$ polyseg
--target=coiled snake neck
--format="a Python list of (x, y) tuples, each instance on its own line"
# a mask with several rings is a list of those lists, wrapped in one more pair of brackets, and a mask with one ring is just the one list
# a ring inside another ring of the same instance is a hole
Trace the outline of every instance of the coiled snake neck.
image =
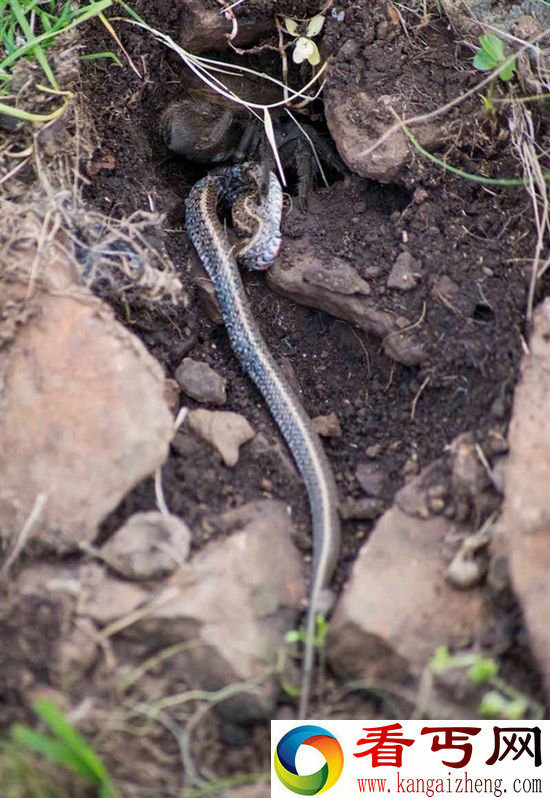
[[(243, 164), (215, 170), (196, 183), (186, 201), (186, 228), (195, 248), (214, 285), (225, 325), (232, 347), (242, 366), (261, 392), (294, 458), (307, 490), (313, 527), (313, 561), (301, 681), (299, 717), (307, 717), (314, 656), (314, 640), (317, 613), (328, 611), (330, 604), (328, 587), (338, 558), (340, 545), (340, 527), (337, 509), (337, 492), (331, 468), (319, 438), (299, 399), (280, 371), (260, 333), (250, 310), (235, 255), (217, 215), (218, 202), (223, 201), (233, 206), (234, 221), (238, 227), (247, 224), (252, 235), (247, 243), (238, 247), (239, 259), (251, 268), (264, 269), (272, 263), (279, 249), (282, 194), (278, 180), (273, 173), (264, 174), (258, 165)], [(262, 181), (268, 184), (262, 190)]]

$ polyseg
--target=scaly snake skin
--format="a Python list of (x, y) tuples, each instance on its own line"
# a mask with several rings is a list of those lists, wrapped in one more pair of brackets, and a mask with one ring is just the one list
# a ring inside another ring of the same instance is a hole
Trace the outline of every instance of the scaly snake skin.
[(234, 253), (217, 215), (218, 202), (237, 203), (251, 216), (256, 228), (247, 244), (239, 248), (239, 259), (251, 268), (264, 269), (276, 258), (281, 238), (279, 233), (283, 192), (274, 173), (268, 173), (267, 190), (261, 197), (256, 190), (261, 183), (261, 170), (259, 166), (243, 164), (220, 169), (210, 173), (193, 187), (186, 201), (186, 228), (195, 248), (215, 287), (223, 319), (233, 348), (243, 368), (261, 392), (293, 456), (307, 489), (313, 528), (313, 567), (308, 610), (300, 696), (299, 716), (304, 719), (308, 710), (314, 654), (314, 638), (317, 612), (326, 612), (330, 605), (328, 588), (340, 551), (340, 526), (337, 508), (337, 492), (331, 468), (318, 436), (298, 397), (280, 371), (260, 333), (250, 310)]

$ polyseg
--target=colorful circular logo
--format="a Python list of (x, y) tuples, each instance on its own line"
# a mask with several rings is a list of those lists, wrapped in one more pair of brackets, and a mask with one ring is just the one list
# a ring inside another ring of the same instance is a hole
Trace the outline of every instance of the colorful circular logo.
[[(338, 781), (343, 769), (343, 751), (337, 739), (324, 728), (313, 725), (302, 725), (286, 733), (278, 743), (274, 757), (274, 766), (278, 777), (283, 785), (295, 793), (302, 795), (315, 795), (327, 791)], [(301, 745), (308, 745), (318, 750), (325, 757), (325, 763), (317, 772), (307, 775), (298, 775), (296, 768), (296, 755)]]

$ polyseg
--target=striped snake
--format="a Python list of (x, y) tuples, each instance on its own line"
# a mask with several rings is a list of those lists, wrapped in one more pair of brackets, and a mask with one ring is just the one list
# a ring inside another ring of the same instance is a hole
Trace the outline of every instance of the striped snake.
[[(307, 489), (313, 528), (313, 565), (307, 617), (300, 696), (299, 714), (302, 719), (307, 716), (311, 687), (317, 614), (329, 610), (331, 602), (328, 587), (338, 558), (340, 546), (340, 527), (337, 509), (337, 491), (330, 465), (318, 436), (297, 395), (283, 376), (262, 337), (250, 310), (235, 255), (251, 269), (266, 269), (277, 256), (281, 240), (280, 227), (282, 204), (282, 191), (276, 176), (255, 164), (242, 164), (214, 170), (194, 185), (186, 201), (186, 228), (195, 248), (214, 285), (223, 318), (232, 347), (243, 368), (261, 392), (293, 456)], [(234, 224), (238, 232), (248, 234), (247, 240), (231, 246), (218, 217), (218, 205), (220, 201), (231, 206)]]

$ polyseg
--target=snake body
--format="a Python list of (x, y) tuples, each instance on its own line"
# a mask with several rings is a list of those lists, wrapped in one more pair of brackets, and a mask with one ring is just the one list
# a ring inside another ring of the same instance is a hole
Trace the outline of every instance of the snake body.
[(280, 223), (282, 203), (281, 187), (275, 175), (269, 172), (264, 193), (258, 191), (262, 178), (260, 166), (244, 164), (222, 168), (210, 173), (194, 185), (186, 201), (186, 228), (195, 248), (214, 285), (223, 318), (232, 347), (243, 368), (261, 392), (293, 456), (305, 484), (309, 500), (313, 531), (313, 558), (311, 583), (307, 615), (299, 709), (300, 717), (305, 717), (308, 709), (314, 656), (314, 639), (317, 613), (328, 611), (331, 603), (329, 585), (338, 558), (340, 546), (340, 527), (337, 509), (337, 491), (331, 468), (319, 438), (299, 399), (280, 371), (260, 333), (249, 306), (234, 252), (218, 217), (218, 203), (223, 201), (235, 207), (242, 203), (255, 230), (246, 245), (240, 247), (239, 259), (251, 268), (264, 269), (275, 259), (280, 245)]

